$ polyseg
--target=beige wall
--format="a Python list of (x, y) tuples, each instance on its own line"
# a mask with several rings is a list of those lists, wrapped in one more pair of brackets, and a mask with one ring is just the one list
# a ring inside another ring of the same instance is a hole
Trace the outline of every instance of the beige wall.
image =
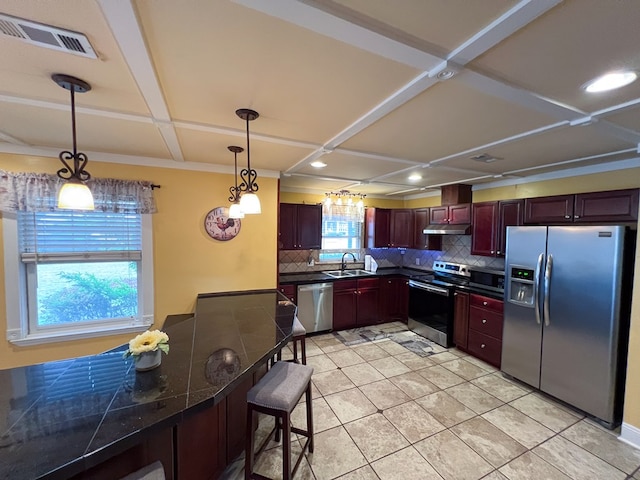
[[(129, 179), (145, 179), (161, 185), (154, 193), (159, 211), (153, 215), (155, 326), (161, 326), (167, 315), (193, 311), (197, 293), (269, 288), (275, 288), (277, 284), (276, 226), (277, 222), (277, 178), (259, 178), (262, 214), (249, 216), (242, 220), (241, 231), (235, 239), (227, 242), (219, 242), (208, 237), (203, 227), (204, 216), (216, 206), (228, 206), (228, 189), (234, 179), (229, 175), (158, 168), (109, 164), (89, 161), (88, 170), (93, 176)], [(28, 347), (17, 347), (4, 340), (0, 341), (0, 369), (58, 359), (98, 353), (128, 341), (131, 334), (96, 339)], [(54, 173), (60, 167), (58, 159), (0, 154), (0, 169), (11, 171), (30, 171)], [(4, 298), (4, 268), (0, 261), (0, 332), (6, 332), (6, 302), (16, 300)]]

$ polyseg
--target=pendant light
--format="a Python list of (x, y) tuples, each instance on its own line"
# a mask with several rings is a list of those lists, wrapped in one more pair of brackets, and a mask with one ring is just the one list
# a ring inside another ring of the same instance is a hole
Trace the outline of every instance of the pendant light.
[[(58, 156), (64, 167), (57, 171), (57, 176), (67, 181), (60, 190), (58, 196), (58, 208), (63, 209), (88, 210), (94, 210), (94, 203), (92, 193), (84, 182), (90, 179), (91, 175), (85, 169), (88, 159), (85, 153), (77, 152), (75, 106), (75, 92), (83, 93), (91, 90), (91, 85), (77, 78), (62, 74), (54, 74), (51, 79), (61, 87), (70, 91), (71, 99), (72, 131), (73, 151), (62, 151)], [(68, 162), (72, 161), (72, 165)]]
[(260, 201), (256, 193), (259, 187), (255, 181), (257, 177), (257, 172), (253, 169), (251, 169), (250, 160), (249, 122), (254, 120), (260, 116), (256, 111), (249, 109), (238, 109), (235, 114), (246, 122), (247, 152), (247, 168), (241, 170), (240, 176), (242, 180), (239, 188), (242, 193), (240, 200), (240, 206), (244, 214), (261, 214), (261, 208)]
[(234, 163), (235, 167), (234, 180), (234, 185), (229, 188), (231, 195), (228, 200), (232, 202), (229, 211), (229, 218), (239, 219), (244, 217), (244, 213), (240, 205), (241, 193), (237, 181), (238, 172), (237, 171), (237, 154), (242, 152), (245, 150), (241, 147), (237, 146), (228, 146), (228, 150), (234, 153)]

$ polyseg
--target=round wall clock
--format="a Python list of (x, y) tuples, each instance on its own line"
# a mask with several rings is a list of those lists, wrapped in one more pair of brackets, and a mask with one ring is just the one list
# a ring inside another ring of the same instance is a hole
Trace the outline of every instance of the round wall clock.
[(228, 218), (229, 210), (227, 207), (220, 206), (222, 207), (217, 207), (208, 212), (205, 218), (204, 223), (205, 230), (209, 236), (216, 240), (223, 241), (231, 240), (237, 236), (241, 227), (241, 221), (238, 219), (234, 219)]

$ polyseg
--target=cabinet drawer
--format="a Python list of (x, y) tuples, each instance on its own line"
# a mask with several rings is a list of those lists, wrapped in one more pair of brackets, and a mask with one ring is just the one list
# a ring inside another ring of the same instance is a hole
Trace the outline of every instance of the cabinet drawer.
[(341, 280), (333, 282), (333, 288), (334, 292), (337, 291), (352, 290), (352, 291), (357, 289), (358, 284), (357, 280)]
[(379, 288), (380, 283), (380, 279), (377, 277), (373, 278), (366, 278), (362, 279), (362, 278), (357, 280), (357, 285), (358, 289), (367, 288)]
[(474, 294), (470, 294), (470, 305), (483, 308), (497, 312), (502, 313), (503, 311), (503, 301), (480, 295)]
[(499, 368), (501, 360), (501, 341), (473, 330), (469, 330), (468, 343), (468, 348), (469, 352), (478, 358), (487, 362)]
[(469, 328), (490, 336), (500, 340), (502, 339), (503, 315), (500, 313), (475, 306), (471, 306), (470, 309), (469, 324)]

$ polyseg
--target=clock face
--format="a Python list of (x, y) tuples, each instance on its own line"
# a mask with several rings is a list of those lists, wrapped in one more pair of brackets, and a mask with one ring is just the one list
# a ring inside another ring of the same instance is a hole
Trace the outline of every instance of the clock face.
[(231, 240), (237, 236), (241, 227), (241, 221), (238, 219), (234, 219), (228, 218), (229, 210), (227, 207), (217, 207), (207, 213), (204, 222), (205, 230), (209, 236), (216, 240), (223, 241)]

